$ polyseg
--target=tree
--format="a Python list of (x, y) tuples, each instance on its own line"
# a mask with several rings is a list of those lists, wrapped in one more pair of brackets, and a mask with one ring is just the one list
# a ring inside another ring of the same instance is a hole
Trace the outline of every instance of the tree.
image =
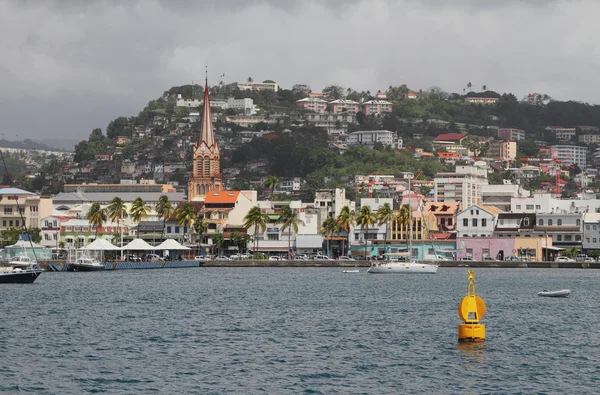
[(100, 207), (100, 203), (94, 202), (90, 207), (86, 215), (86, 219), (87, 219), (91, 227), (95, 228), (95, 235), (97, 238), (98, 230), (102, 226), (107, 219), (106, 211)]
[(247, 82), (249, 83), (253, 83), (254, 81), (252, 77), (248, 77)]
[(294, 98), (294, 99), (298, 100), (303, 98), (307, 96), (311, 91), (311, 90), (310, 86), (302, 84), (296, 84), (292, 86), (292, 91)]
[(344, 98), (344, 90), (341, 86), (335, 85), (327, 85), (321, 92), (327, 95), (332, 99), (335, 100)]
[(277, 176), (271, 175), (266, 178), (266, 179), (263, 185), (264, 185), (265, 188), (270, 189), (270, 193), (271, 199), (273, 199), (274, 189), (281, 184), (281, 181)]
[(263, 214), (259, 206), (253, 206), (248, 212), (244, 218), (244, 222), (243, 227), (247, 230), (252, 227), (254, 227), (254, 253), (256, 253), (258, 248), (258, 230), (260, 229), (262, 234), (266, 229), (266, 225), (269, 219), (268, 215)]
[(208, 230), (208, 224), (205, 219), (204, 215), (198, 213), (195, 220), (193, 224), (193, 228), (194, 232), (198, 235), (198, 242), (199, 252), (200, 250), (203, 236)]
[(327, 256), (331, 258), (331, 238), (334, 233), (339, 229), (336, 221), (331, 217), (327, 217), (321, 226), (320, 234), (327, 238)]
[(114, 197), (110, 202), (106, 208), (108, 219), (112, 222), (118, 222), (119, 220), (127, 218), (128, 214), (127, 209), (123, 200), (119, 197)]
[(482, 90), (483, 92), (487, 91), (487, 85), (484, 84), (482, 87)]
[(224, 243), (225, 240), (224, 235), (223, 233), (217, 233), (212, 236), (213, 243), (214, 245), (217, 249), (217, 255), (220, 256), (221, 254), (221, 247)]
[(186, 228), (190, 234), (189, 241), (193, 240), (192, 239), (193, 226), (197, 216), (196, 210), (194, 208), (191, 204), (187, 202), (183, 202), (176, 208), (174, 214), (179, 226), (182, 226)]
[(389, 223), (393, 215), (393, 210), (389, 203), (385, 203), (377, 209), (376, 213), (376, 217), (378, 221), (378, 225), (386, 224), (385, 230), (385, 235), (384, 240), (387, 240), (388, 238)]
[(167, 195), (162, 195), (158, 200), (155, 206), (155, 210), (158, 217), (163, 219), (163, 225), (161, 235), (161, 240), (164, 236), (165, 227), (167, 219), (170, 219), (174, 212), (174, 209), (172, 203), (169, 199)]
[(468, 82), (466, 87), (467, 89), (468, 90), (472, 88), (472, 83), (470, 82)]
[(137, 233), (138, 238), (139, 236), (139, 225), (141, 221), (147, 218), (151, 210), (151, 206), (147, 205), (145, 201), (138, 197), (133, 202), (129, 213), (131, 218), (138, 226)]
[(288, 259), (291, 259), (291, 235), (292, 231), (297, 235), (299, 229), (299, 225), (305, 226), (304, 221), (299, 218), (299, 214), (297, 209), (292, 209), (288, 206), (285, 206), (282, 211), (280, 215), (279, 221), (283, 223), (282, 228), (282, 232), (287, 229), (289, 229), (288, 236)]
[[(411, 219), (411, 211), (410, 213), (411, 207), (407, 204), (405, 204), (400, 207), (400, 209), (394, 216), (394, 221), (396, 222), (396, 226), (404, 229), (408, 229)], [(407, 231), (407, 237), (406, 242), (408, 247), (408, 240), (410, 236)]]
[(365, 230), (365, 247), (364, 251), (365, 255), (365, 258), (367, 258), (367, 251), (368, 229), (375, 224), (376, 218), (369, 205), (365, 205), (360, 208), (357, 220), (357, 225), (361, 226), (361, 228)]
[(341, 230), (345, 231), (347, 234), (347, 250), (346, 255), (350, 255), (348, 253), (350, 249), (350, 232), (351, 228), (355, 225), (356, 221), (355, 211), (351, 210), (349, 206), (343, 206), (337, 219), (337, 220)]

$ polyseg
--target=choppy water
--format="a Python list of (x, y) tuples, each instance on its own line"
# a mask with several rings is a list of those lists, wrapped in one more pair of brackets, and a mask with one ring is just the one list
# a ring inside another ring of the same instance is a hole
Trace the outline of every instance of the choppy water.
[[(476, 271), (477, 292), (487, 302), (487, 341), (483, 344), (457, 345), (457, 305), (467, 290), (466, 269), (440, 269), (436, 275), (386, 275), (344, 274), (338, 268), (195, 268), (187, 269), (77, 273), (45, 273), (32, 285), (1, 284), (0, 357), (0, 392), (24, 392), (56, 394), (99, 392), (113, 393), (294, 394), (505, 393), (597, 393), (600, 382), (599, 283), (600, 271), (578, 270), (480, 269)], [(569, 299), (538, 298), (538, 290), (570, 288), (573, 293)]]

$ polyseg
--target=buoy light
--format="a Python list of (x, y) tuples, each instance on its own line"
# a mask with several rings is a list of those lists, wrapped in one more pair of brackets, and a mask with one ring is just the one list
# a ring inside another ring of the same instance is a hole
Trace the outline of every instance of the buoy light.
[(481, 297), (477, 296), (474, 281), (474, 270), (468, 270), (469, 276), (468, 278), (469, 282), (466, 296), (460, 301), (458, 308), (458, 313), (459, 317), (464, 323), (458, 325), (458, 341), (481, 341), (485, 340), (485, 325), (478, 322), (485, 315), (486, 309), (485, 302)]

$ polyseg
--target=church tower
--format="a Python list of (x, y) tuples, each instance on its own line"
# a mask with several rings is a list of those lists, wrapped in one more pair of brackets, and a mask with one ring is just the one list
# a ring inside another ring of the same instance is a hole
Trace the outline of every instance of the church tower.
[(220, 151), (218, 143), (215, 138), (213, 128), (212, 117), (210, 107), (209, 89), (206, 77), (201, 123), (201, 127), (200, 136), (193, 149), (193, 165), (192, 174), (188, 183), (188, 201), (204, 201), (207, 194), (213, 191), (220, 191), (223, 189), (222, 178), (220, 170)]

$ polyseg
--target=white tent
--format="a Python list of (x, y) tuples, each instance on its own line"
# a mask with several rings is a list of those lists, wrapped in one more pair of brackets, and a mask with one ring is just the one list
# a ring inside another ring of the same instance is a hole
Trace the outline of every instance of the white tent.
[(191, 248), (184, 246), (177, 241), (173, 239), (167, 239), (157, 246), (153, 248), (156, 250), (190, 250)]
[(157, 248), (152, 246), (142, 239), (136, 238), (126, 245), (122, 247), (122, 250), (133, 251), (153, 250)]
[(83, 248), (86, 250), (100, 250), (104, 251), (115, 250), (120, 250), (120, 248), (112, 244), (107, 240), (102, 238), (100, 238), (93, 241), (93, 242)]

